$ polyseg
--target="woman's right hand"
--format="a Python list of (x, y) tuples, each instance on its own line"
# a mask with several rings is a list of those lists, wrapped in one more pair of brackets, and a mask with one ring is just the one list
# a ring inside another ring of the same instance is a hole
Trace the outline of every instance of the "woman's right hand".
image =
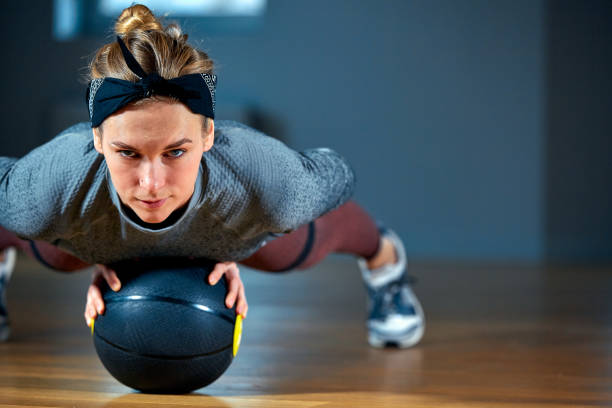
[(105, 309), (105, 305), (101, 293), (101, 288), (105, 281), (114, 292), (119, 291), (121, 287), (121, 283), (116, 274), (113, 270), (101, 264), (95, 264), (91, 283), (88, 289), (86, 306), (84, 315), (87, 326), (91, 327), (92, 323), (96, 319), (98, 315), (103, 314)]

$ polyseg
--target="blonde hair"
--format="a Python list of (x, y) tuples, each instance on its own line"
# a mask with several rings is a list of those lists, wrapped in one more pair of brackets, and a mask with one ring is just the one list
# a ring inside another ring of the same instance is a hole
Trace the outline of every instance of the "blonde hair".
[[(205, 52), (192, 47), (186, 42), (188, 37), (175, 22), (164, 27), (162, 23), (151, 11), (148, 7), (140, 4), (135, 4), (123, 10), (116, 22), (114, 28), (115, 33), (122, 39), (142, 68), (147, 73), (156, 72), (167, 80), (188, 74), (201, 73), (213, 74), (214, 63)], [(90, 63), (87, 81), (97, 78), (112, 77), (134, 82), (139, 79), (127, 66), (118, 42), (114, 41), (99, 48)], [(164, 100), (177, 101), (176, 97), (155, 96), (135, 101), (134, 105), (147, 103), (153, 100)], [(210, 118), (206, 117), (203, 121), (203, 128), (207, 129)]]

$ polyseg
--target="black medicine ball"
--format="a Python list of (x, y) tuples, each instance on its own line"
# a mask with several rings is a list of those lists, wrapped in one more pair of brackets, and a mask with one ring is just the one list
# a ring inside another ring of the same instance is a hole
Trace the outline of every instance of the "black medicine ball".
[(205, 386), (216, 380), (229, 366), (239, 347), (242, 327), (240, 318), (236, 316), (235, 308), (229, 309), (224, 305), (228, 289), (224, 279), (211, 286), (207, 279), (215, 264), (211, 261), (168, 258), (152, 258), (138, 261), (128, 261), (109, 265), (117, 274), (122, 284), (120, 291), (114, 292), (106, 284), (102, 292), (105, 303), (105, 313), (97, 317), (92, 334), (96, 351), (105, 368), (119, 381), (125, 385), (143, 392), (158, 393), (186, 393)]

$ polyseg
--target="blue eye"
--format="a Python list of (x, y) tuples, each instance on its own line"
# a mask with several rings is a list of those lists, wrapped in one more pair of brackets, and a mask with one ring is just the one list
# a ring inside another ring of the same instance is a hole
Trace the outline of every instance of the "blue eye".
[(121, 150), (117, 152), (121, 155), (121, 156), (129, 158), (132, 158), (136, 156), (135, 152), (128, 150)]
[(177, 158), (181, 156), (185, 153), (185, 150), (183, 149), (174, 149), (176, 150), (171, 150), (168, 154), (169, 156), (173, 158)]

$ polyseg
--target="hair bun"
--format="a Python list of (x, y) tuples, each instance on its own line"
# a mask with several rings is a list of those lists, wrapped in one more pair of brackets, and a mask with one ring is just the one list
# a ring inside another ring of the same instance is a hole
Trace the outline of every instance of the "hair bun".
[(125, 36), (129, 32), (137, 29), (145, 31), (148, 30), (163, 30), (163, 26), (153, 14), (149, 8), (141, 4), (137, 4), (123, 10), (115, 25), (115, 31), (117, 35)]

